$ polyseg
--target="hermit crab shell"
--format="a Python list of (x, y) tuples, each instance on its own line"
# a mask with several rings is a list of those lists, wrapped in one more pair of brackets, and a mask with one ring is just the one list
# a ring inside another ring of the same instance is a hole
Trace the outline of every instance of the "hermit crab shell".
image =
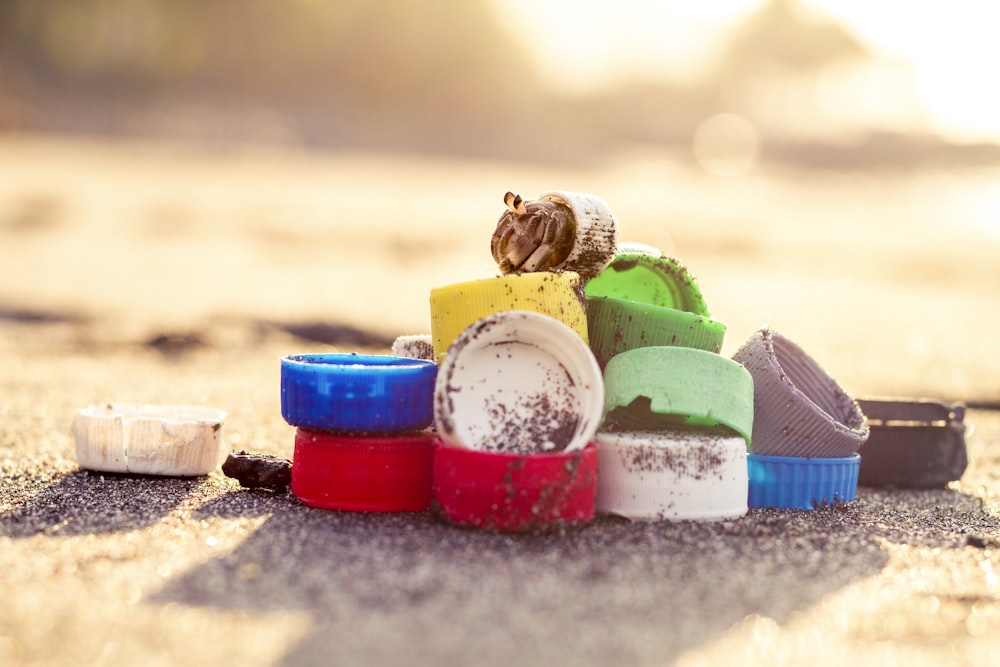
[[(492, 239), (491, 250), (503, 273), (546, 270), (555, 271), (568, 270), (577, 272), (585, 282), (601, 272), (611, 261), (615, 254), (618, 237), (617, 220), (604, 200), (591, 194), (555, 190), (541, 193), (533, 202), (550, 202), (556, 205), (549, 219), (534, 221), (524, 229), (510, 229), (517, 219), (518, 211), (507, 211), (501, 218)], [(573, 220), (563, 221), (558, 217), (561, 210), (568, 210)], [(513, 254), (517, 255), (513, 263), (509, 260)], [(544, 231), (537, 228), (538, 224), (544, 225)], [(544, 215), (532, 212), (540, 218)]]

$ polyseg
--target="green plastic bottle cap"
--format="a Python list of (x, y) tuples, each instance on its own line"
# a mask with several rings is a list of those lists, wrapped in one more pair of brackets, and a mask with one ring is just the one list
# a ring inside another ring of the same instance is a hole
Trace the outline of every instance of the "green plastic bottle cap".
[(708, 317), (710, 313), (693, 275), (675, 259), (641, 252), (616, 254), (609, 266), (585, 284), (585, 296), (590, 297), (606, 296), (623, 299), (691, 312)]
[(587, 297), (588, 336), (591, 348), (601, 367), (605, 367), (609, 360), (616, 355), (635, 348), (655, 346), (674, 346), (695, 348), (717, 353), (721, 350), (726, 329), (724, 324), (701, 315), (686, 311), (611, 297)]
[(745, 445), (749, 446), (754, 422), (754, 394), (753, 381), (747, 369), (731, 359), (707, 351), (681, 347), (645, 347), (626, 351), (612, 358), (604, 369), (605, 387), (605, 425), (609, 428), (617, 427), (621, 430), (653, 430), (679, 426), (731, 430), (743, 437)]

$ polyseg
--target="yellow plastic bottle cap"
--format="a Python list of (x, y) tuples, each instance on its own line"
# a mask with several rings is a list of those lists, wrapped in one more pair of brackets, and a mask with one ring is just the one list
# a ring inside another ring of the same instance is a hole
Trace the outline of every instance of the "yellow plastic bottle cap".
[(478, 320), (496, 313), (515, 310), (536, 312), (557, 319), (575, 331), (585, 343), (588, 339), (585, 303), (580, 276), (573, 272), (532, 272), (520, 274), (513, 274), (469, 281), (433, 288), (430, 294), (431, 333), (436, 359), (440, 363), (448, 349), (463, 331)]

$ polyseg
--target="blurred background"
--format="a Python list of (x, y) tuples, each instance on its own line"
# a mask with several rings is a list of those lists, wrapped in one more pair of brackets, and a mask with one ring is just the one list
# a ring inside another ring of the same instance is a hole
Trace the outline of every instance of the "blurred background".
[(1000, 316), (995, 290), (1000, 286), (1000, 95), (991, 71), (1000, 60), (999, 9), (973, 0), (923, 4), (850, 0), (620, 0), (614, 3), (559, 0), (284, 0), (0, 0), (0, 311), (9, 321), (74, 321), (76, 337), (156, 340), (206, 334), (223, 317), (265, 322), (333, 321), (376, 331), (376, 341), (428, 330), (426, 292), (435, 285), (493, 275), (488, 243), (507, 189), (531, 196), (554, 187), (603, 195), (620, 220), (623, 239), (657, 245), (685, 262), (696, 273), (715, 316), (729, 324), (729, 353), (756, 327), (768, 322), (869, 390), (1000, 397), (1000, 365), (992, 348)]
[(705, 3), (629, 0), (614, 4), (560, 0), (376, 1), (159, 0), (5, 0), (0, 5), (0, 130), (24, 132), (67, 132), (113, 137), (150, 137), (215, 144), (268, 143), (319, 149), (355, 148), (558, 162), (592, 161), (638, 149), (663, 151), (712, 171), (735, 172), (759, 160), (835, 169), (995, 164), (1000, 158), (1000, 93), (988, 84), (989, 70), (1000, 53), (991, 34), (1000, 10), (968, 0), (925, 8), (902, 3), (837, 2), (833, 0), (715, 0)]

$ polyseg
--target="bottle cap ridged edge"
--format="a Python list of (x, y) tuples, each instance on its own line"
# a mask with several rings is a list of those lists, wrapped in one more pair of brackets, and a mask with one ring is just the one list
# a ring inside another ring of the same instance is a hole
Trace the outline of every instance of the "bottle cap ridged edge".
[(811, 357), (787, 338), (765, 327), (754, 333), (732, 357), (748, 369), (753, 378), (755, 416), (750, 451), (756, 454), (807, 457), (845, 457), (856, 453), (868, 437), (869, 431), (865, 418), (858, 405)]
[(297, 428), (295, 438), (291, 486), (293, 494), (305, 504), (318, 508), (370, 512), (421, 511), (430, 509), (434, 434), (430, 429), (403, 434), (378, 436), (341, 434)]
[(822, 504), (854, 501), (856, 494), (861, 456), (856, 454), (849, 457), (825, 458), (809, 458), (759, 455), (750, 453), (747, 458), (749, 483), (748, 505), (758, 509), (764, 507), (811, 510)]
[(586, 523), (592, 520), (595, 514), (598, 473), (598, 448), (592, 443), (582, 449), (571, 452), (552, 454), (502, 454), (454, 448), (439, 442), (435, 446), (433, 484), (434, 510), (453, 524), (509, 532), (547, 531), (555, 528)]

